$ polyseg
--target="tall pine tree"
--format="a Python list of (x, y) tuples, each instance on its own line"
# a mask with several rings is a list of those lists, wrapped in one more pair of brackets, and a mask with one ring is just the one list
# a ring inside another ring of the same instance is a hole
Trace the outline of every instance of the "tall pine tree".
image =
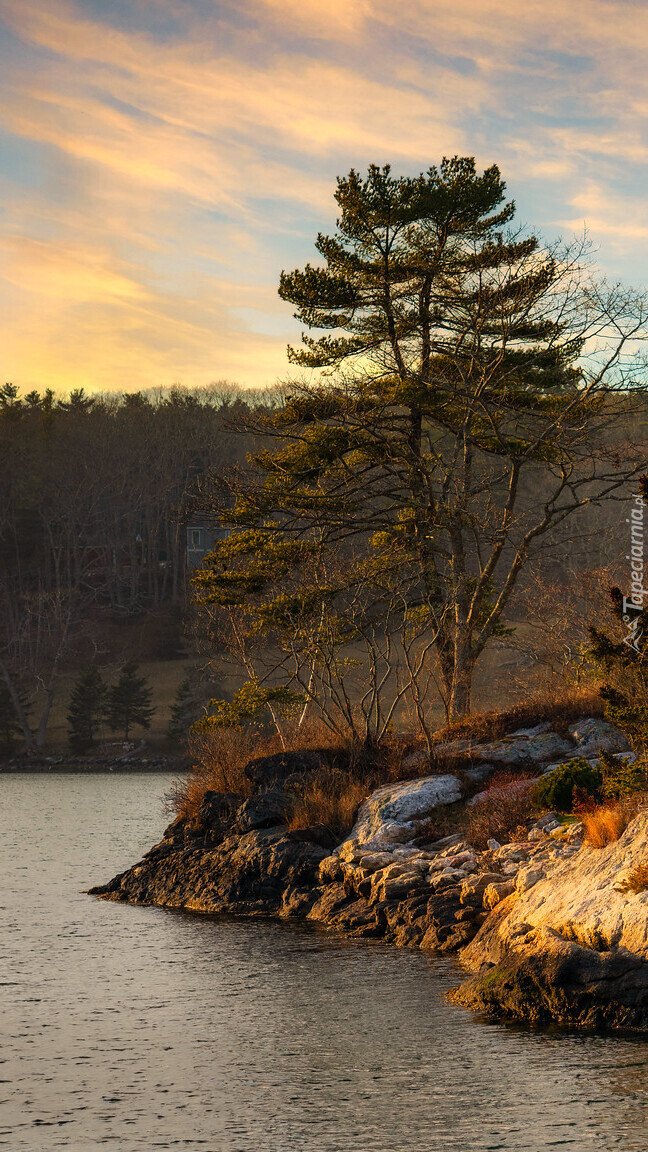
[(68, 736), (71, 749), (75, 752), (84, 752), (91, 748), (99, 737), (105, 712), (107, 687), (97, 666), (89, 666), (76, 680), (71, 694), (67, 716), (68, 724)]
[[(234, 511), (223, 501), (220, 517), (235, 530), (218, 546), (196, 581), (199, 597), (217, 604), (251, 611), (250, 630), (265, 628), (269, 639), (294, 631), (307, 610), (317, 623), (336, 606), (343, 621), (345, 596), (362, 587), (376, 630), (388, 615), (402, 635), (413, 625), (437, 653), (439, 683), (450, 720), (469, 711), (474, 667), (486, 647), (503, 629), (506, 611), (525, 564), (557, 526), (586, 502), (607, 498), (644, 467), (646, 450), (623, 457), (595, 449), (614, 418), (616, 393), (624, 390), (631, 365), (622, 358), (628, 337), (642, 329), (645, 307), (641, 299), (591, 283), (580, 250), (549, 250), (534, 236), (511, 230), (515, 210), (496, 166), (478, 174), (472, 158), (454, 158), (414, 178), (394, 178), (389, 167), (371, 167), (365, 178), (353, 170), (338, 182), (336, 197), (340, 212), (335, 235), (316, 237), (320, 263), (281, 275), (279, 292), (308, 330), (301, 349), (288, 349), (293, 363), (323, 373), (314, 383), (294, 384), (285, 406), (264, 427), (279, 444), (257, 455), (258, 478), (238, 487)], [(345, 561), (334, 578), (312, 576), (318, 562), (331, 572), (331, 556), (342, 547)], [(315, 661), (300, 684), (317, 697)], [(595, 357), (583, 353), (593, 335), (598, 341)]]
[(108, 694), (107, 711), (107, 722), (112, 731), (122, 730), (124, 740), (129, 738), (131, 728), (135, 725), (149, 730), (154, 711), (151, 704), (152, 692), (144, 677), (138, 677), (137, 672), (139, 667), (135, 661), (128, 661), (121, 668), (119, 678), (116, 684), (110, 687)]

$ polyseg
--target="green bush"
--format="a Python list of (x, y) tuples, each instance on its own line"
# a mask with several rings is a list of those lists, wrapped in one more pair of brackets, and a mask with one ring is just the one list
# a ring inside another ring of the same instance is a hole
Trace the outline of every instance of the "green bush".
[(603, 773), (599, 765), (592, 765), (583, 757), (578, 757), (559, 766), (539, 780), (535, 787), (534, 798), (538, 806), (565, 811), (571, 811), (573, 800), (573, 794), (575, 787), (587, 795), (594, 796), (599, 793), (603, 784)]
[(623, 799), (635, 793), (645, 791), (648, 785), (646, 760), (640, 756), (632, 763), (604, 751), (600, 755), (599, 763), (603, 776), (602, 791), (607, 799)]

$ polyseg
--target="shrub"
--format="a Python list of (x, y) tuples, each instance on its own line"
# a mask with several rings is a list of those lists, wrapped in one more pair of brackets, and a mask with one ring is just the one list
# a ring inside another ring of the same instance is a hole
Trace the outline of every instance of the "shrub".
[(504, 842), (511, 839), (512, 835), (536, 813), (536, 805), (534, 797), (534, 782), (532, 778), (515, 773), (501, 771), (493, 776), (485, 795), (471, 807), (467, 832), (467, 841), (477, 848), (484, 849), (491, 838)]
[(579, 757), (562, 764), (539, 780), (536, 785), (534, 795), (536, 802), (540, 807), (565, 811), (572, 811), (575, 788), (580, 799), (584, 795), (597, 796), (603, 783), (603, 774), (598, 765), (592, 765), (583, 757)]
[(602, 848), (619, 839), (636, 811), (627, 805), (616, 805), (612, 806), (600, 806), (591, 811), (582, 813), (582, 820), (585, 831), (585, 841), (595, 848)]
[(247, 796), (251, 795), (252, 787), (244, 772), (245, 765), (255, 756), (279, 751), (278, 741), (267, 740), (262, 742), (258, 736), (254, 737), (234, 729), (226, 730), (217, 729), (210, 732), (192, 737), (190, 750), (193, 760), (192, 767), (185, 779), (174, 781), (165, 799), (169, 811), (188, 820), (196, 818), (204, 793), (209, 790), (228, 793), (232, 792)]
[(621, 799), (645, 790), (647, 785), (647, 765), (645, 759), (640, 756), (633, 762), (618, 758), (607, 752), (601, 752), (599, 762), (603, 775), (602, 792), (608, 799)]

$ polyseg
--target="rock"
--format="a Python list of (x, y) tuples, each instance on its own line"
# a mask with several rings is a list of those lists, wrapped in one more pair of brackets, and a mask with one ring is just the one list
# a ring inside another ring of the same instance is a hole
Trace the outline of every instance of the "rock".
[(521, 737), (534, 738), (551, 730), (552, 725), (550, 721), (544, 721), (532, 727), (519, 729), (512, 733), (512, 737)]
[(510, 737), (499, 741), (479, 746), (479, 756), (485, 761), (493, 761), (499, 768), (503, 765), (510, 766), (527, 766), (532, 762), (528, 752), (529, 741), (523, 737)]
[(606, 751), (610, 753), (624, 752), (629, 749), (629, 744), (626, 738), (618, 729), (608, 722), (599, 718), (585, 718), (580, 720), (568, 729), (578, 748), (572, 754), (587, 758), (594, 756), (597, 752)]
[(409, 771), (425, 768), (429, 769), (430, 761), (429, 752), (425, 749), (417, 749), (404, 758), (402, 762), (403, 768)]
[(244, 836), (230, 836), (215, 848), (178, 847), (160, 859), (144, 860), (100, 889), (92, 889), (91, 893), (115, 900), (126, 900), (135, 904), (153, 904), (209, 913), (222, 912), (257, 914), (280, 913), (286, 891), (293, 889), (317, 888), (319, 864), (328, 852), (314, 844), (294, 840), (293, 835), (272, 829), (247, 832)]
[(570, 744), (553, 731), (548, 731), (530, 738), (527, 744), (527, 754), (535, 765), (555, 758), (567, 755), (572, 749)]
[(529, 865), (520, 868), (517, 873), (515, 881), (515, 890), (520, 894), (527, 891), (540, 881), (543, 877), (543, 872), (533, 866)]
[(489, 838), (487, 842), (487, 847), (489, 851), (495, 852), (501, 848), (501, 844), (497, 840), (493, 838)]
[(229, 827), (233, 822), (237, 811), (244, 798), (241, 794), (216, 792), (208, 789), (204, 794), (198, 812), (198, 824), (204, 828), (211, 828), (225, 826)]
[(249, 762), (244, 769), (246, 777), (259, 788), (264, 789), (274, 788), (278, 783), (284, 783), (293, 776), (297, 781), (319, 770), (330, 762), (333, 756), (339, 757), (339, 752), (332, 753), (325, 749), (315, 750), (287, 751), (255, 759)]
[(539, 1023), (553, 1022), (587, 1028), (636, 1029), (648, 1033), (648, 892), (620, 891), (623, 879), (648, 858), (648, 810), (642, 810), (617, 841), (600, 850), (586, 845), (575, 852), (561, 853), (548, 866), (547, 874), (521, 892), (516, 902), (496, 906), (462, 954), (462, 961), (475, 974), (452, 996), (457, 1002), (496, 1014)]
[(556, 813), (552, 811), (552, 812), (545, 813), (535, 822), (534, 827), (538, 829), (545, 829), (547, 826), (559, 823)]
[(504, 879), (501, 873), (496, 873), (486, 872), (464, 881), (461, 886), (460, 900), (461, 904), (472, 903), (481, 904), (485, 890), (489, 885), (502, 883)]
[(437, 807), (457, 802), (462, 796), (461, 783), (455, 775), (447, 774), (438, 776), (432, 776), (385, 786), (372, 793), (361, 805), (356, 823), (349, 838), (361, 843), (374, 841), (390, 844), (412, 841)]
[(463, 838), (460, 833), (456, 833), (438, 840), (428, 845), (428, 849), (440, 852), (457, 845), (463, 842)]
[(490, 777), (497, 769), (497, 765), (490, 763), (479, 763), (474, 766), (464, 771), (464, 776), (473, 784), (479, 784)]
[(515, 889), (514, 884), (510, 881), (503, 881), (499, 883), (491, 883), (485, 888), (482, 899), (483, 907), (489, 911), (493, 908), (505, 898), (513, 893)]
[(339, 883), (343, 880), (344, 874), (344, 870), (342, 865), (338, 856), (327, 856), (319, 863), (318, 877), (321, 884), (335, 883)]
[(237, 822), (240, 828), (244, 831), (271, 827), (284, 824), (291, 807), (290, 798), (283, 792), (275, 790), (261, 793), (245, 801), (237, 811)]

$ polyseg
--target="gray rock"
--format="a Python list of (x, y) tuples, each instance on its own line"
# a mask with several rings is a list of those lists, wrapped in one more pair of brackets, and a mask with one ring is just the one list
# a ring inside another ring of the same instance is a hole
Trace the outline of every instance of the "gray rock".
[(529, 739), (527, 746), (527, 752), (534, 764), (540, 763), (568, 754), (571, 750), (571, 745), (556, 733), (551, 730)]
[(361, 804), (356, 823), (348, 839), (354, 840), (359, 844), (372, 841), (388, 844), (411, 842), (418, 834), (421, 828), (439, 806), (449, 805), (461, 799), (462, 788), (457, 776), (446, 774), (386, 785), (373, 793)]
[(514, 737), (522, 737), (533, 738), (549, 731), (550, 731), (552, 726), (550, 721), (545, 721), (529, 728), (522, 728), (515, 731), (512, 735)]
[(572, 725), (569, 731), (577, 746), (576, 754), (588, 758), (597, 752), (606, 751), (611, 753), (624, 752), (629, 749), (629, 742), (621, 732), (611, 724), (603, 719), (590, 717), (579, 720), (576, 724)]
[(479, 756), (485, 761), (493, 761), (499, 766), (503, 765), (512, 766), (518, 765), (527, 766), (532, 762), (528, 751), (529, 741), (526, 737), (511, 737), (500, 741), (482, 745), (478, 748)]

